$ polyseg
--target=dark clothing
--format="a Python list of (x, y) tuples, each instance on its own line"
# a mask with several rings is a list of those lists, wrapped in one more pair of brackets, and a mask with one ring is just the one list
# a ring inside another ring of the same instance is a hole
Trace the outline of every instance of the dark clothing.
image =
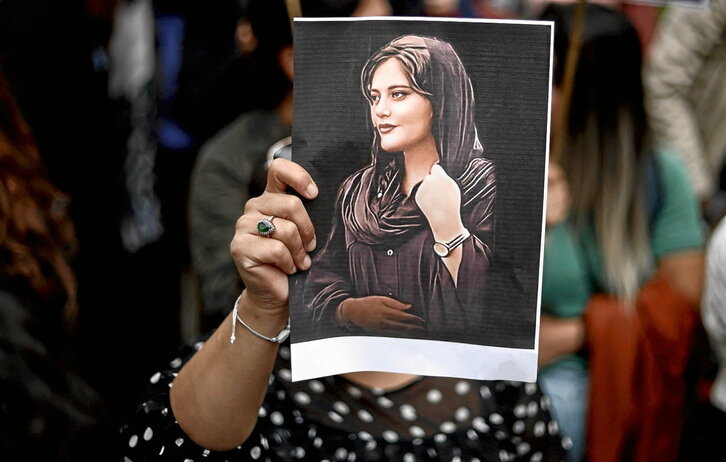
[[(152, 375), (149, 392), (130, 423), (122, 429), (121, 438), (125, 456), (131, 461), (242, 461), (255, 460), (284, 461), (297, 460), (320, 461), (475, 461), (566, 461), (557, 424), (548, 413), (549, 399), (542, 395), (534, 383), (488, 382), (431, 377), (424, 377), (399, 389), (385, 392), (358, 386), (342, 377), (334, 376), (306, 381), (290, 382), (290, 348), (283, 344), (254, 430), (247, 441), (232, 451), (213, 452), (196, 445), (176, 423), (169, 400), (171, 382), (182, 365), (181, 356), (170, 363), (173, 369)], [(201, 342), (195, 345), (196, 350), (202, 347)], [(187, 356), (195, 351), (188, 349)]]
[(407, 312), (426, 320), (426, 334), (448, 337), (476, 330), (481, 323), (481, 312), (485, 307), (484, 296), (486, 273), (490, 263), (494, 232), (495, 173), (493, 163), (479, 156), (471, 161), (457, 181), (461, 192), (461, 215), (463, 224), (472, 235), (462, 243), (463, 252), (456, 286), (442, 259), (433, 252), (434, 239), (429, 223), (415, 202), (418, 186), (406, 197), (401, 188), (402, 169), (397, 170), (388, 178), (376, 181), (376, 166), (371, 166), (352, 175), (344, 183), (332, 230), (325, 247), (318, 255), (307, 279), (305, 303), (313, 316), (313, 324), (331, 334), (341, 332), (335, 321), (335, 310), (345, 299), (379, 295), (391, 297), (401, 302), (414, 305)]
[(32, 289), (16, 281), (7, 286), (3, 280), (0, 284), (0, 392), (0, 460), (80, 461), (91, 460), (108, 447), (111, 439), (111, 430), (100, 423), (106, 418), (100, 398), (75, 371), (70, 335), (64, 332), (62, 310), (64, 302), (63, 297), (43, 298), (33, 293)]
[(235, 224), (249, 199), (264, 192), (266, 173), (265, 166), (267, 150), (276, 142), (290, 135), (290, 128), (284, 125), (275, 111), (258, 110), (243, 114), (211, 139), (203, 146), (193, 171), (189, 209), (190, 229), (190, 243), (193, 266), (199, 279), (204, 311), (204, 324), (217, 326), (225, 316), (244, 287), (235, 268), (229, 249), (235, 230)]

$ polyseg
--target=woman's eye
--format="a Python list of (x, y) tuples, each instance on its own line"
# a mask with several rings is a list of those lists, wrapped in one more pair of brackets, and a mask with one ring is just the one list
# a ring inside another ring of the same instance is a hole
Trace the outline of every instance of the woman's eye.
[(372, 94), (368, 96), (371, 103), (372, 104), (377, 103), (381, 96)]
[(395, 91), (391, 94), (394, 99), (401, 99), (406, 96), (406, 93), (402, 91)]

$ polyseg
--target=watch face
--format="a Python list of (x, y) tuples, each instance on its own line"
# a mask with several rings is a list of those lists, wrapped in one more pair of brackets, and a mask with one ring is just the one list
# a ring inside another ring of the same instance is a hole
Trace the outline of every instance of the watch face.
[(449, 250), (444, 244), (437, 242), (435, 242), (433, 246), (434, 251), (437, 255), (441, 257), (445, 257), (449, 254)]

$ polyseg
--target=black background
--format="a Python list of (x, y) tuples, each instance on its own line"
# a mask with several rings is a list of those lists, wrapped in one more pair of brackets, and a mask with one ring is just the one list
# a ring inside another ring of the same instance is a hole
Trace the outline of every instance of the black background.
[[(338, 187), (347, 176), (370, 163), (370, 149), (373, 135), (368, 105), (360, 88), (360, 72), (367, 58), (379, 48), (398, 36), (412, 34), (431, 36), (449, 42), (458, 53), (472, 81), (475, 95), (477, 128), (484, 150), (483, 156), (495, 162), (497, 176), (496, 229), (493, 266), (486, 278), (491, 291), (485, 309), (488, 314), (487, 324), (476, 338), (440, 339), (487, 345), (526, 348), (534, 347), (546, 145), (551, 31), (542, 25), (474, 22), (377, 20), (370, 21), (295, 22), (295, 78), (293, 132), (293, 158), (310, 172), (322, 191), (318, 198), (307, 206), (317, 230), (318, 249), (322, 248), (331, 223)], [(303, 273), (291, 279), (291, 312), (293, 319), (293, 342), (314, 340), (299, 293), (305, 278)]]

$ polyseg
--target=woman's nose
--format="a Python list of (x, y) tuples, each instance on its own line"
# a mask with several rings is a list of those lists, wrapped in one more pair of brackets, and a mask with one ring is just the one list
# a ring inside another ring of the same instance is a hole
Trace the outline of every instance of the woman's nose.
[(382, 98), (375, 104), (374, 109), (376, 116), (381, 117), (385, 117), (390, 115), (390, 110), (386, 101)]

